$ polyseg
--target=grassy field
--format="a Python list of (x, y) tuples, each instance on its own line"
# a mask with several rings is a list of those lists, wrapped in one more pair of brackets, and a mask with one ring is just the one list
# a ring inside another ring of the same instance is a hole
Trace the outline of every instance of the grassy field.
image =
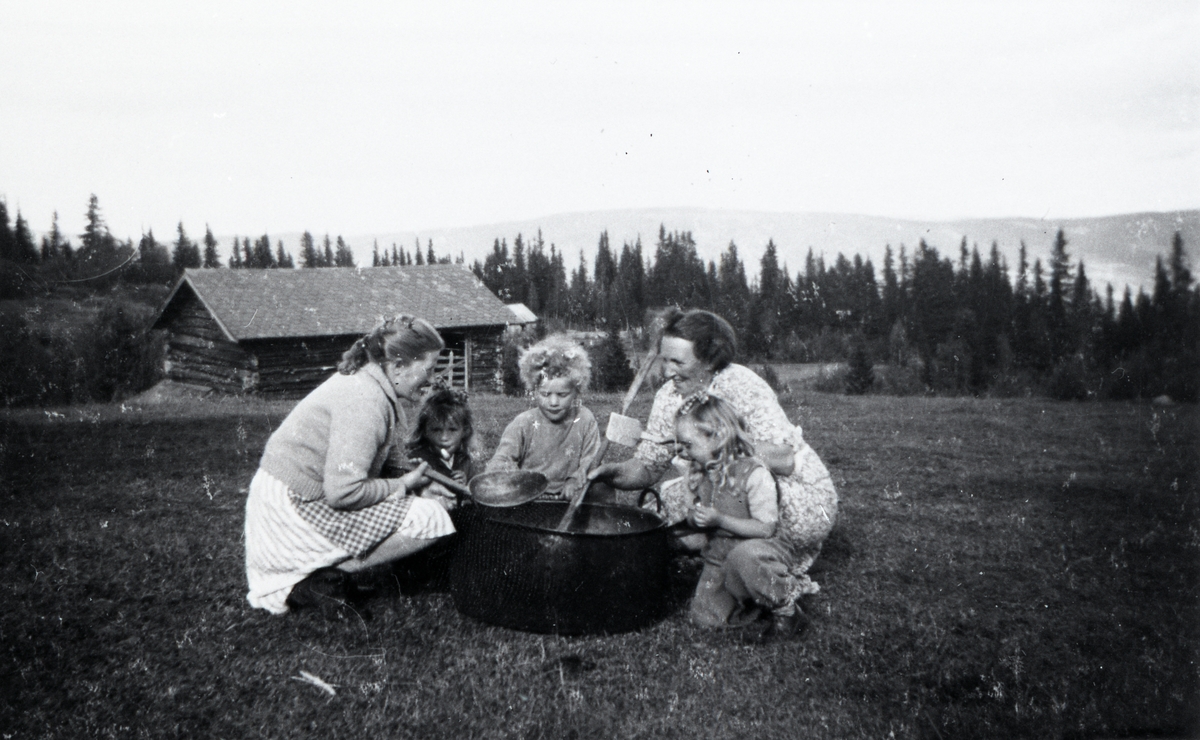
[[(250, 609), (245, 602), (242, 532), (245, 491), (266, 438), (292, 405), (234, 398), (0, 412), (0, 590), (0, 737), (85, 737), (502, 737), (525, 738), (696, 737), (932, 738), (1023, 737), (1191, 737), (1199, 728), (1200, 496), (1197, 489), (1198, 413), (1193, 406), (837, 396), (791, 392), (782, 402), (834, 473), (842, 498), (841, 520), (813, 574), (823, 588), (810, 604), (812, 627), (794, 642), (764, 646), (691, 627), (681, 610), (696, 570), (681, 561), (673, 577), (681, 609), (650, 629), (625, 635), (572, 638), (513, 632), (462, 618), (447, 594), (428, 591), (382, 597), (368, 604), (371, 618), (326, 623), (303, 613), (280, 618)], [(477, 395), (473, 401), (487, 447), (523, 401)], [(589, 403), (602, 419), (618, 399), (599, 395)], [(298, 679), (303, 670), (333, 685), (333, 694)], [(632, 412), (644, 419), (649, 399), (643, 394)]]

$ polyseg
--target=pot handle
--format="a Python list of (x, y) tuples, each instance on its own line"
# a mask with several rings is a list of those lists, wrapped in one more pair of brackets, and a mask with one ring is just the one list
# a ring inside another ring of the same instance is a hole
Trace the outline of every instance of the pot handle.
[(648, 487), (641, 492), (636, 503), (638, 508), (644, 508), (645, 500), (648, 494), (653, 496), (655, 500), (657, 513), (662, 514), (664, 510), (662, 499), (658, 490), (652, 487)]

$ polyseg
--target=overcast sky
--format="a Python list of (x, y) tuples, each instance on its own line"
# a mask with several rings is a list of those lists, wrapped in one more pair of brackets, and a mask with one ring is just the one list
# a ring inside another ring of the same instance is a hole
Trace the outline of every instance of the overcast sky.
[(0, 194), (40, 232), (57, 209), (65, 232), (80, 233), (88, 196), (95, 192), (113, 233), (135, 239), (149, 227), (165, 242), (180, 219), (194, 237), (209, 223), (217, 234), (302, 231), (354, 234), (492, 223), (572, 211), (664, 206), (840, 212), (909, 218), (1021, 216), (1059, 218), (1200, 207), (1200, 2), (751, 3), (476, 3), (58, 2), (6, 2), (0, 29)]

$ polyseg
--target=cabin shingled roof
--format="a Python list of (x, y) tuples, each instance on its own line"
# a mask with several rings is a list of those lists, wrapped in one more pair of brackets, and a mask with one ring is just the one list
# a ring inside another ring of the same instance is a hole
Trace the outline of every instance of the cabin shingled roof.
[(407, 313), (427, 320), (439, 329), (515, 324), (511, 311), (466, 267), (455, 263), (422, 266), (301, 269), (186, 269), (160, 312), (160, 320), (186, 282), (233, 340), (349, 335), (367, 333), (381, 317)]
[(513, 317), (513, 323), (525, 325), (524, 324), (538, 323), (539, 319), (536, 314), (523, 303), (506, 304), (506, 305)]

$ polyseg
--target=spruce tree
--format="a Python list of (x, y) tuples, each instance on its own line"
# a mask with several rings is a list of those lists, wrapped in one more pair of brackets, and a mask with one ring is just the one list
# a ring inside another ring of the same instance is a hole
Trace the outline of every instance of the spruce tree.
[(1029, 286), (1028, 274), (1029, 266), (1027, 255), (1027, 248), (1023, 239), (1020, 243), (1018, 273), (1014, 290), (1019, 301), (1028, 298)]
[(529, 283), (525, 245), (522, 236), (519, 232), (514, 241), (512, 256), (512, 265), (507, 278), (508, 287), (512, 302), (528, 304)]
[(866, 341), (860, 336), (854, 341), (849, 360), (849, 365), (846, 376), (845, 383), (846, 393), (850, 395), (862, 395), (868, 392), (874, 384), (874, 374), (871, 360), (867, 347)]
[(264, 234), (255, 241), (253, 249), (255, 267), (262, 269), (275, 268), (279, 266), (274, 253), (272, 250), (270, 240), (268, 234)]
[(617, 391), (625, 389), (632, 381), (634, 375), (616, 329), (609, 329), (601, 341), (593, 350), (594, 385), (599, 391)]
[[(87, 211), (85, 216), (86, 220), (85, 231), (80, 236), (80, 245), (79, 256), (85, 259), (94, 258), (101, 249), (103, 236), (107, 229), (101, 216), (97, 197), (94, 193), (90, 195)], [(3, 219), (3, 227), (7, 229), (7, 220)]]
[(1061, 228), (1057, 231), (1050, 260), (1049, 290), (1046, 306), (1046, 318), (1050, 333), (1052, 361), (1056, 362), (1069, 354), (1072, 350), (1073, 340), (1071, 326), (1068, 314), (1068, 302), (1067, 293), (1070, 276), (1070, 263), (1066, 247), (1068, 243)]
[(27, 223), (18, 208), (17, 215), (13, 232), (13, 260), (17, 262), (31, 264), (38, 262), (39, 258), (39, 253)]
[(355, 262), (353, 253), (340, 234), (337, 238), (337, 248), (335, 253), (334, 264), (337, 267), (355, 267)]
[(823, 277), (818, 269), (818, 261), (811, 246), (807, 251), (804, 271), (797, 274), (793, 310), (793, 323), (807, 334), (818, 334), (823, 326), (823, 314), (822, 297), (819, 292), (818, 287)]
[(593, 279), (592, 302), (595, 322), (606, 327), (613, 327), (621, 323), (622, 316), (619, 306), (621, 299), (617, 282), (617, 263), (611, 250), (607, 231), (603, 231), (599, 239), (593, 266)]
[[(954, 297), (954, 268), (951, 260), (941, 258), (936, 248), (921, 240), (914, 258), (911, 292), (914, 336), (927, 373), (932, 372), (937, 353), (937, 346), (948, 338), (954, 325), (955, 302)], [(932, 379), (927, 376), (926, 382)]]
[(221, 261), (217, 249), (218, 243), (213, 234), (208, 224), (206, 224), (206, 231), (204, 241), (203, 266), (206, 268), (217, 268), (221, 267)]
[(1171, 253), (1168, 259), (1168, 287), (1162, 299), (1164, 303), (1161, 313), (1165, 329), (1164, 334), (1179, 347), (1184, 348), (1200, 349), (1196, 347), (1197, 321), (1196, 309), (1198, 296), (1191, 289), (1194, 281), (1180, 231), (1176, 231), (1172, 237)]
[(16, 251), (15, 237), (9, 223), (9, 217), (6, 204), (4, 200), (0, 198), (0, 260), (14, 260)]
[(887, 243), (885, 250), (883, 276), (884, 282), (881, 300), (881, 311), (883, 324), (889, 331), (901, 317), (900, 285), (894, 267), (894, 260), (891, 246)]
[(552, 278), (550, 257), (544, 252), (544, 242), (539, 229), (537, 237), (530, 241), (526, 261), (527, 286), (526, 305), (536, 314), (540, 316), (545, 314), (547, 310)]
[(276, 263), (275, 267), (289, 269), (294, 267), (294, 261), (290, 253), (285, 251), (282, 240), (277, 240), (277, 247), (275, 259)]
[(998, 243), (993, 240), (988, 262), (984, 270), (978, 311), (983, 339), (984, 358), (989, 368), (998, 368), (1009, 361), (1014, 316), (1012, 287), (1008, 277), (1007, 266), (999, 250)]
[(568, 294), (567, 281), (564, 260), (561, 252), (557, 251), (553, 241), (550, 247), (550, 291), (549, 300), (553, 316), (564, 317), (568, 314)]
[[(107, 275), (122, 262), (125, 256), (120, 254), (118, 242), (110, 233), (101, 215), (96, 195), (92, 194), (89, 199), (85, 229), (81, 237), (82, 244), (76, 256), (79, 267), (77, 273), (89, 279)], [(99, 287), (100, 283), (90, 283), (94, 287)], [(115, 274), (110, 280), (116, 279)]]
[(660, 224), (659, 238), (653, 262), (647, 275), (646, 288), (647, 302), (653, 306), (666, 306), (670, 305), (707, 308), (705, 298), (707, 294), (705, 266), (697, 254), (694, 238), (690, 232), (666, 233), (665, 224)]
[(646, 271), (643, 256), (642, 242), (639, 236), (632, 245), (624, 241), (617, 267), (621, 300), (619, 305), (625, 328), (641, 325), (646, 307), (645, 288)]
[(1096, 324), (1097, 317), (1093, 310), (1093, 292), (1086, 274), (1084, 261), (1080, 260), (1076, 266), (1076, 273), (1073, 284), (1069, 309), (1071, 340), (1071, 347), (1076, 350), (1086, 347), (1089, 343), (1091, 330)]
[(740, 256), (735, 242), (731, 240), (725, 251), (721, 253), (716, 269), (716, 312), (723, 316), (733, 327), (740, 337), (748, 337), (752, 310), (752, 296), (748, 283), (745, 268)]
[(1189, 260), (1185, 251), (1182, 236), (1179, 231), (1175, 231), (1172, 238), (1171, 255), (1169, 259), (1171, 291), (1177, 300), (1186, 300), (1194, 280), (1190, 269)]
[(302, 234), (301, 241), (301, 263), (303, 268), (316, 268), (321, 266), (321, 258), (320, 254), (316, 248), (314, 239), (311, 233), (307, 230)]
[(589, 278), (588, 271), (582, 250), (580, 250), (578, 270), (572, 272), (569, 293), (567, 319), (571, 326), (582, 327), (592, 317), (591, 296), (591, 282)]
[(772, 239), (769, 239), (760, 262), (757, 294), (753, 295), (751, 313), (748, 324), (748, 335), (745, 342), (747, 351), (753, 355), (770, 358), (780, 334), (780, 320), (784, 312), (784, 297), (782, 287), (782, 274), (778, 263), (777, 250)]
[[(853, 309), (856, 313), (858, 329), (872, 336), (883, 335), (885, 327), (881, 323), (881, 299), (875, 277), (873, 264), (870, 259), (863, 260), (857, 253), (854, 260), (853, 283)], [(786, 280), (787, 271), (783, 271)]]
[(202, 263), (199, 248), (188, 237), (181, 221), (177, 225), (177, 237), (172, 254), (172, 263), (177, 272), (181, 272), (187, 268), (200, 268)]
[(239, 237), (235, 236), (233, 239), (228, 262), (228, 266), (232, 269), (238, 269), (244, 267), (244, 265), (241, 252), (239, 248)]
[(57, 211), (53, 211), (53, 216), (51, 230), (43, 237), (41, 250), (43, 262), (49, 262), (66, 258), (66, 251), (58, 222), (58, 216)]
[[(480, 277), (484, 284), (504, 302), (509, 303), (513, 302), (506, 276), (509, 266), (508, 248), (506, 240), (499, 238), (494, 239), (492, 252), (485, 259), (482, 268)], [(417, 256), (417, 265), (422, 264), (419, 250)]]
[(140, 263), (147, 266), (158, 266), (171, 264), (171, 256), (166, 247), (156, 241), (151, 228), (141, 238), (138, 247)]

